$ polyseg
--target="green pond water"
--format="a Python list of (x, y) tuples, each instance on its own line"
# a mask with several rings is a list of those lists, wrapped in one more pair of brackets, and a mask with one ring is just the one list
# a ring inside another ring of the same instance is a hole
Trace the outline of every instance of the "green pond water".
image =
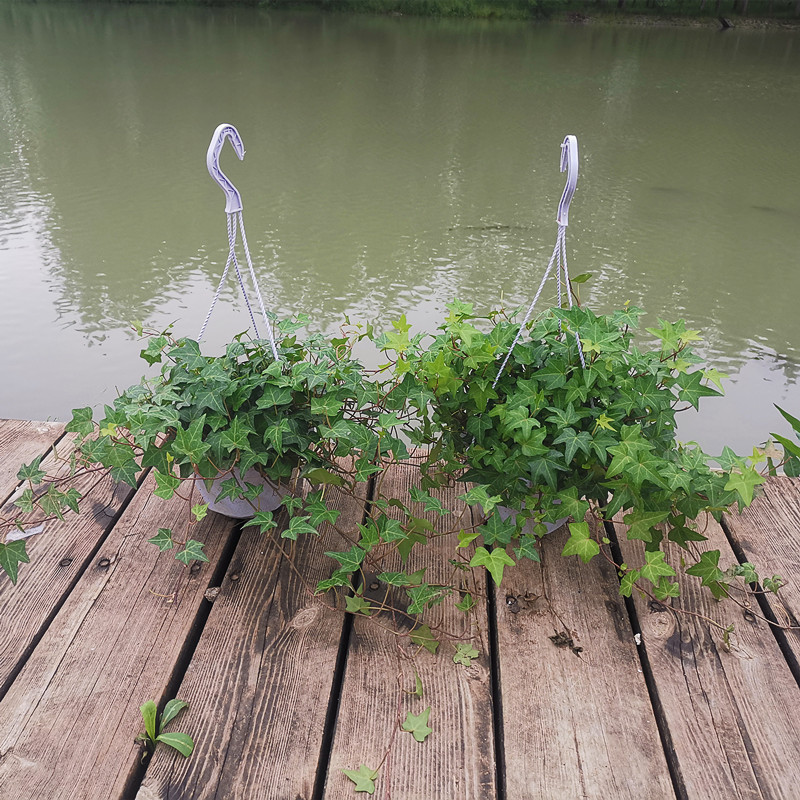
[[(0, 417), (70, 419), (70, 408), (107, 402), (146, 371), (128, 321), (141, 320), (158, 327), (174, 321), (177, 334), (196, 337), (228, 254), (223, 194), (206, 172), (205, 155), (212, 132), (221, 121), (237, 125), (248, 153), (241, 163), (226, 144), (221, 164), (242, 193), (248, 240), (268, 306), (279, 313), (308, 312), (316, 329), (333, 331), (344, 315), (382, 327), (405, 312), (415, 330), (434, 329), (454, 295), (485, 310), (499, 301), (518, 306), (532, 300), (555, 242), (557, 205), (565, 181), (559, 170), (560, 143), (567, 133), (578, 136), (581, 169), (566, 236), (571, 273), (592, 272), (581, 298), (599, 312), (630, 301), (647, 309), (646, 325), (681, 317), (704, 334), (703, 355), (728, 378), (725, 398), (708, 399), (682, 419), (680, 435), (716, 452), (726, 443), (746, 453), (772, 431), (789, 432), (772, 403), (800, 415), (800, 39), (790, 31), (612, 26), (376, 18), (232, 9), (77, 4), (55, 5), (0, 4)], [(206, 343), (212, 351), (249, 324), (231, 276), (208, 328)], [(553, 282), (544, 291), (541, 308), (556, 296)]]

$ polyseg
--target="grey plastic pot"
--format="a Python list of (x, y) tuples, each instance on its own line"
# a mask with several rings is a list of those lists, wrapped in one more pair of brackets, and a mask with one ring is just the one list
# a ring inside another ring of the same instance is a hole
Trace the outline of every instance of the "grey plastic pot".
[[(289, 494), (289, 488), (284, 485), (277, 485), (261, 476), (255, 469), (248, 470), (243, 479), (238, 469), (234, 468), (230, 474), (227, 473), (213, 481), (209, 489), (205, 481), (197, 480), (196, 486), (200, 494), (208, 505), (209, 509), (228, 517), (239, 519), (252, 518), (258, 511), (272, 511), (278, 508), (281, 504), (283, 497)], [(234, 478), (242, 488), (246, 488), (245, 483), (260, 485), (264, 487), (254, 504), (243, 498), (235, 499), (226, 497), (221, 500), (216, 499), (222, 490), (222, 483), (230, 478)]]

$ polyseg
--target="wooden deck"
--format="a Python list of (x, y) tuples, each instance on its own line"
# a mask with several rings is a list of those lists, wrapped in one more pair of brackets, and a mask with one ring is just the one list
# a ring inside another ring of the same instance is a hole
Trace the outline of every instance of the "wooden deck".
[[(92, 513), (70, 518), (27, 540), (32, 563), (21, 566), (17, 587), (0, 577), (0, 796), (4, 800), (197, 800), (202, 799), (313, 800), (363, 797), (340, 770), (381, 765), (374, 797), (395, 800), (641, 798), (800, 798), (800, 638), (797, 631), (775, 633), (759, 616), (765, 612), (796, 625), (800, 615), (800, 479), (772, 479), (749, 511), (710, 528), (710, 545), (723, 551), (722, 565), (746, 559), (789, 580), (781, 596), (750, 612), (687, 588), (679, 606), (737, 628), (727, 647), (705, 619), (639, 600), (627, 603), (619, 596), (616, 572), (598, 557), (587, 566), (559, 555), (564, 539), (558, 531), (545, 541), (542, 563), (508, 569), (502, 590), (489, 592), (477, 615), (480, 656), (468, 667), (452, 662), (453, 646), (444, 642), (436, 655), (420, 652), (379, 623), (328, 609), (306, 589), (329, 571), (335, 542), (300, 540), (294, 547), (291, 564), (264, 536), (212, 514), (197, 525), (193, 537), (204, 542), (210, 562), (186, 568), (145, 541), (160, 527), (169, 527), (186, 506), (152, 497), (148, 477), (137, 493), (102, 480), (83, 486)], [(60, 424), (4, 421), (0, 423), (0, 507), (16, 491), (16, 468), (57, 443), (60, 454), (70, 447)], [(191, 734), (197, 746), (189, 760), (162, 746), (144, 767), (134, 737), (143, 730), (138, 708), (148, 698), (162, 703), (175, 696), (191, 704), (171, 727)], [(422, 744), (398, 728), (398, 720), (429, 707), (432, 733)], [(445, 565), (432, 543), (411, 556), (434, 573)], [(349, 500), (341, 512), (357, 522), (365, 504)], [(410, 471), (399, 470), (388, 478), (399, 490)], [(424, 688), (423, 700), (413, 694), (416, 668)]]

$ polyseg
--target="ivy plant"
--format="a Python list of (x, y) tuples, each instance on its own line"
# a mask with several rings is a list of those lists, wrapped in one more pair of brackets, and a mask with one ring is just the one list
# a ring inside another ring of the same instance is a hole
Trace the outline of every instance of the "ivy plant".
[[(745, 506), (752, 501), (755, 488), (764, 480), (751, 460), (738, 457), (727, 447), (714, 463), (696, 444), (681, 444), (676, 437), (676, 413), (698, 405), (702, 398), (719, 395), (719, 372), (703, 368), (692, 347), (701, 337), (680, 321), (646, 329), (655, 345), (648, 347), (635, 338), (642, 310), (629, 306), (603, 316), (581, 307), (551, 309), (521, 328), (501, 311), (478, 319), (471, 304), (454, 301), (436, 336), (411, 335), (403, 319), (393, 332), (375, 337), (378, 346), (390, 357), (395, 399), (413, 406), (418, 423), (409, 436), (431, 454), (423, 464), (423, 488), (438, 487), (454, 477), (474, 485), (463, 497), (484, 507), (485, 522), (467, 537), (476, 547), (469, 566), (484, 566), (499, 585), (505, 568), (524, 558), (538, 560), (539, 543), (547, 524), (568, 516), (574, 520), (563, 553), (590, 562), (607, 542), (602, 523), (621, 516), (629, 538), (644, 542), (644, 562), (638, 567), (620, 564), (622, 594), (629, 595), (635, 584), (660, 600), (679, 595), (675, 566), (665, 560), (665, 544), (672, 541), (685, 552), (684, 559), (694, 564), (687, 574), (699, 576), (717, 597), (727, 593), (726, 582), (733, 577), (715, 566), (720, 552), (698, 554), (693, 544), (706, 539), (695, 520), (708, 513), (718, 520), (731, 505)], [(583, 520), (591, 509), (601, 524), (593, 529)], [(512, 510), (511, 516), (500, 514), (499, 505)]]
[[(204, 355), (195, 340), (173, 338), (167, 333), (152, 335), (141, 355), (150, 364), (162, 364), (156, 379), (146, 379), (124, 391), (96, 422), (90, 408), (76, 409), (66, 429), (82, 437), (76, 460), (83, 468), (106, 467), (114, 479), (135, 487), (142, 469), (153, 469), (156, 496), (169, 500), (177, 493), (190, 499), (193, 520), (203, 519), (209, 508), (192, 490), (195, 483), (222, 482), (216, 499), (246, 500), (259, 524), (272, 527), (272, 511), (261, 511), (261, 495), (269, 486), (287, 489), (289, 509), (297, 510), (304, 502), (293, 495), (301, 477), (316, 485), (352, 486), (368, 480), (386, 454), (405, 457), (405, 444), (382, 424), (381, 389), (351, 355), (355, 337), (327, 338), (317, 334), (298, 336), (305, 319), (281, 321), (277, 326), (279, 359), (275, 359), (267, 342), (237, 336), (220, 356)], [(150, 541), (162, 550), (174, 550), (176, 558), (186, 563), (205, 559), (201, 543), (162, 527)], [(317, 530), (309, 515), (294, 514), (288, 538)], [(245, 477), (252, 469), (268, 483), (250, 482)], [(326, 519), (326, 510), (313, 507), (318, 520)]]

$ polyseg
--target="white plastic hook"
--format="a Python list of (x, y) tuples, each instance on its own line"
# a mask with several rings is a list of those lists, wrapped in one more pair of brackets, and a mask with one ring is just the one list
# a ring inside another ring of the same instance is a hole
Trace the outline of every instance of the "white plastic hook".
[(219, 157), (226, 138), (230, 140), (231, 144), (239, 159), (243, 159), (245, 152), (241, 137), (237, 129), (232, 124), (221, 124), (216, 129), (212, 137), (207, 153), (207, 167), (212, 178), (220, 185), (226, 196), (226, 213), (230, 214), (242, 210), (242, 202), (241, 197), (237, 189), (219, 167)]
[(578, 173), (578, 149), (576, 136), (567, 134), (561, 146), (561, 155), (560, 172), (567, 171), (567, 181), (559, 204), (557, 221), (560, 226), (568, 226), (569, 207), (576, 188)]

